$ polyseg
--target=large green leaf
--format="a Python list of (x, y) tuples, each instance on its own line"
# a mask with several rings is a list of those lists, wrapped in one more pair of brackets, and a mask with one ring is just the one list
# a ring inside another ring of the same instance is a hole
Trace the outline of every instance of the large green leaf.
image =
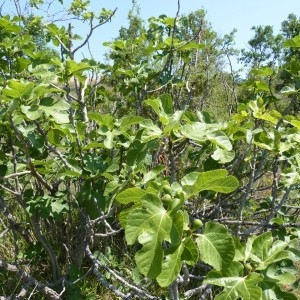
[[(114, 127), (114, 118), (110, 115), (107, 114), (105, 115), (98, 113), (94, 112), (90, 112), (89, 114), (88, 112), (88, 116), (90, 120), (94, 120), (98, 125), (105, 125), (103, 126), (107, 129), (105, 130), (110, 129), (112, 130)], [(103, 133), (101, 134), (105, 134), (104, 129), (102, 129)]]
[(148, 154), (148, 145), (146, 144), (138, 144), (133, 148), (129, 149), (127, 153), (127, 164), (131, 166), (135, 164), (135, 163), (137, 164), (143, 161), (144, 163), (146, 160), (146, 158)]
[[(142, 232), (138, 238), (139, 243), (143, 245), (142, 249), (138, 251), (135, 255), (135, 259), (139, 270), (142, 274), (150, 278), (155, 278), (161, 273), (162, 267), (163, 253), (162, 244), (163, 240), (159, 234), (150, 233), (146, 232)], [(131, 225), (129, 219), (127, 219), (126, 227), (129, 223), (129, 227)], [(132, 218), (131, 213), (128, 218)], [(167, 238), (167, 236), (164, 237)]]
[(256, 90), (260, 91), (264, 91), (269, 92), (270, 90), (270, 89), (267, 83), (266, 82), (257, 80), (254, 85), (255, 85)]
[(234, 240), (230, 234), (224, 226), (220, 224), (212, 222), (208, 222), (205, 226), (203, 233), (199, 235), (199, 236), (196, 240), (200, 253), (201, 260), (208, 264), (212, 266), (217, 270), (221, 270), (230, 264), (234, 258), (235, 252)]
[(239, 184), (238, 180), (232, 175), (227, 176), (227, 171), (224, 169), (216, 169), (218, 170), (213, 170), (205, 172), (193, 172), (186, 175), (182, 180), (183, 190), (189, 194), (195, 194), (207, 190), (224, 193), (229, 193), (233, 191), (238, 188)]
[(232, 149), (232, 145), (229, 139), (225, 133), (221, 131), (214, 131), (212, 132), (207, 134), (207, 136), (208, 140), (222, 148), (228, 151), (231, 151)]
[(265, 233), (255, 237), (253, 240), (252, 244), (252, 248), (251, 253), (252, 253), (252, 257), (256, 256), (258, 260), (263, 261), (266, 259), (267, 259), (268, 252), (273, 241), (272, 233), (271, 232), (267, 232)]
[(160, 274), (162, 269), (163, 251), (162, 244), (164, 240), (174, 245), (176, 245), (180, 243), (183, 230), (183, 216), (181, 212), (172, 215), (164, 209), (162, 202), (157, 195), (151, 193), (147, 193), (140, 198), (142, 207), (134, 208), (128, 215), (125, 230), (125, 237), (128, 244), (132, 245), (136, 239), (143, 245), (141, 250), (138, 251), (135, 256), (138, 267), (141, 273), (150, 278), (155, 278)]
[(141, 197), (146, 193), (145, 191), (139, 188), (135, 187), (124, 190), (125, 191), (120, 192), (116, 197), (116, 199), (119, 203), (123, 204), (127, 204), (133, 202), (139, 202)]
[[(281, 261), (285, 259), (291, 259), (293, 254), (289, 251), (285, 250), (288, 246), (288, 242), (278, 240), (273, 243), (273, 238), (271, 232), (268, 232), (253, 238), (253, 240), (249, 239), (247, 244), (247, 249), (251, 252), (249, 256), (253, 260), (258, 263), (257, 270), (263, 270), (267, 268), (271, 264)], [(252, 244), (250, 248), (249, 244)]]
[(212, 158), (222, 164), (230, 162), (234, 159), (235, 155), (235, 152), (233, 151), (229, 151), (221, 148), (217, 146), (217, 148), (211, 156)]
[(52, 116), (55, 122), (59, 124), (68, 123), (69, 123), (69, 116), (67, 111), (70, 107), (70, 106), (66, 101), (62, 100), (56, 100), (52, 98), (48, 97), (46, 98), (41, 99), (39, 107), (42, 111), (44, 111), (47, 116)]
[(105, 134), (106, 138), (104, 140), (104, 144), (105, 148), (109, 149), (113, 149), (114, 145), (114, 141), (113, 143), (114, 138), (115, 134), (114, 136), (114, 131), (107, 131)]
[(184, 248), (182, 254), (182, 260), (183, 260), (189, 265), (193, 265), (197, 262), (199, 254), (198, 250), (193, 240), (189, 237), (185, 239), (183, 243), (184, 244)]
[(51, 98), (44, 98), (40, 101), (40, 105), (42, 109), (46, 112), (53, 113), (56, 111), (65, 111), (69, 109), (70, 107), (70, 106), (66, 101), (58, 99), (58, 100)]
[(25, 114), (28, 119), (30, 120), (34, 120), (38, 119), (41, 115), (42, 114), (42, 110), (40, 110), (38, 105), (30, 106), (21, 105), (20, 107), (23, 114)]
[(162, 133), (162, 131), (158, 126), (154, 125), (153, 121), (149, 119), (146, 119), (140, 123), (140, 127), (145, 129), (142, 135), (141, 140), (144, 143), (161, 137)]
[(298, 35), (296, 36), (291, 39), (286, 40), (283, 44), (283, 47), (288, 48), (293, 47), (297, 48), (300, 47), (300, 35)]
[(146, 105), (150, 106), (155, 112), (157, 116), (160, 116), (161, 106), (161, 104), (159, 100), (157, 99), (148, 99), (143, 101), (143, 104)]
[(166, 168), (166, 166), (162, 166), (158, 165), (159, 166), (156, 166), (151, 170), (145, 174), (144, 174), (143, 178), (141, 182), (143, 185), (152, 180), (157, 178), (161, 172), (165, 170)]
[(208, 128), (207, 124), (198, 122), (194, 122), (193, 124), (187, 124), (181, 127), (181, 134), (186, 137), (192, 140), (199, 142), (203, 142), (207, 140), (206, 133), (208, 129)]
[(154, 99), (148, 99), (143, 101), (143, 104), (152, 107), (156, 114), (164, 125), (168, 123), (169, 122), (169, 118), (173, 113), (173, 105), (171, 96), (169, 94), (165, 94), (158, 97), (160, 98)]
[(0, 27), (1, 29), (5, 29), (5, 31), (18, 34), (19, 33), (20, 33), (22, 27), (15, 24), (16, 23), (6, 18), (2, 17), (1, 16), (0, 23)]
[(299, 130), (300, 130), (300, 120), (291, 120), (290, 123), (291, 124)]
[(157, 281), (161, 287), (166, 287), (170, 285), (177, 277), (180, 272), (182, 265), (184, 260), (188, 260), (189, 263), (195, 264), (197, 260), (198, 256), (198, 251), (194, 243), (190, 237), (188, 237), (180, 244), (167, 250), (165, 254), (167, 255), (163, 262), (162, 267), (162, 271), (157, 278)]
[(120, 129), (122, 130), (126, 129), (132, 125), (139, 124), (142, 120), (143, 122), (144, 118), (140, 116), (132, 116), (128, 115), (130, 116), (125, 116), (120, 119), (119, 122)]
[(262, 294), (262, 290), (258, 285), (263, 279), (263, 275), (256, 273), (252, 273), (245, 277), (222, 277), (222, 274), (210, 273), (203, 282), (224, 287), (224, 290), (213, 299), (218, 300), (236, 300), (240, 299), (247, 300), (261, 300)]
[(194, 186), (198, 178), (200, 173), (198, 172), (193, 172), (189, 173), (182, 178), (181, 183), (183, 187), (185, 187)]
[(232, 145), (229, 139), (225, 133), (218, 129), (222, 126), (219, 124), (209, 124), (202, 122), (195, 122), (191, 124), (186, 124), (182, 126), (181, 130), (180, 130), (182, 135), (188, 138), (198, 142), (204, 142), (208, 140), (214, 144), (215, 144), (224, 149), (230, 151), (232, 150)]
[(231, 175), (226, 177), (216, 179), (214, 176), (219, 170), (213, 170), (215, 171), (211, 171), (205, 172), (200, 174), (195, 184), (195, 186), (198, 191), (209, 190), (210, 190), (223, 193), (230, 193), (237, 189), (239, 185), (238, 181), (235, 177)]
[(264, 77), (272, 75), (274, 72), (270, 67), (264, 66), (263, 67), (257, 68), (252, 69), (249, 73), (257, 76), (262, 76)]
[(290, 84), (290, 85), (285, 86), (279, 91), (283, 94), (289, 95), (293, 94), (298, 93), (298, 88), (297, 90), (294, 84)]
[(278, 122), (278, 117), (275, 115), (273, 115), (269, 112), (265, 112), (263, 113), (260, 111), (256, 112), (254, 112), (253, 115), (255, 118), (263, 120), (268, 121), (273, 124), (276, 125)]
[(75, 75), (81, 79), (84, 79), (84, 76), (82, 76), (83, 71), (86, 71), (91, 69), (91, 67), (88, 63), (84, 62), (77, 62), (73, 60), (67, 60), (66, 63), (66, 72), (68, 77)]
[(181, 255), (184, 247), (181, 243), (178, 247), (173, 247), (166, 253), (167, 255), (163, 262), (162, 266), (162, 270), (160, 274), (158, 275), (157, 280), (158, 284), (162, 287), (166, 287), (170, 285), (177, 277), (181, 269), (182, 265)]
[(7, 87), (3, 89), (3, 94), (11, 98), (18, 98), (27, 97), (30, 95), (34, 88), (34, 83), (32, 82), (26, 82), (28, 83), (21, 82), (17, 80), (11, 79), (13, 80), (9, 80), (7, 84)]
[(161, 106), (163, 110), (166, 114), (172, 114), (173, 112), (173, 103), (172, 98), (170, 94), (164, 94), (159, 97), (159, 98), (161, 102)]
[(274, 282), (263, 281), (261, 284), (262, 290), (262, 296), (261, 300), (268, 300), (272, 299), (281, 300), (298, 300), (297, 296), (295, 294), (288, 292), (282, 291), (278, 286), (274, 284)]
[(294, 266), (292, 261), (287, 261), (287, 260), (283, 263), (290, 262), (290, 263), (291, 264), (286, 266), (279, 263), (280, 264), (271, 264), (268, 268), (266, 272), (266, 275), (270, 278), (274, 279), (277, 282), (281, 284), (290, 284), (294, 283), (297, 279), (295, 275), (297, 272), (296, 268)]

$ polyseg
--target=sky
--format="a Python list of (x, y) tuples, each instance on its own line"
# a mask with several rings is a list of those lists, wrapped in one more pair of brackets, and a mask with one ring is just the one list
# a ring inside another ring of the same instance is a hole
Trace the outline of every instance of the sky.
[[(211, 23), (213, 30), (222, 35), (229, 33), (236, 27), (237, 31), (235, 35), (236, 48), (247, 48), (247, 42), (253, 35), (252, 26), (265, 25), (272, 25), (275, 33), (279, 32), (282, 21), (286, 20), (290, 12), (300, 17), (300, 0), (231, 0), (180, 0), (180, 11), (185, 14), (192, 12), (198, 9), (204, 9), (207, 13), (207, 21)], [(132, 4), (132, 0), (117, 0), (103, 1), (95, 0), (93, 6), (95, 8), (104, 6), (111, 9), (118, 8), (116, 14), (111, 23), (105, 25), (98, 30), (99, 40), (106, 41), (117, 36), (119, 27), (128, 24), (127, 14)], [(152, 16), (157, 16), (164, 14), (174, 17), (177, 10), (177, 0), (137, 0), (141, 10), (141, 16), (146, 20)]]
[[(230, 33), (235, 27), (238, 31), (235, 35), (236, 48), (247, 48), (247, 42), (253, 35), (252, 26), (265, 25), (272, 25), (275, 33), (279, 33), (281, 22), (285, 20), (290, 13), (293, 13), (300, 18), (300, 0), (233, 0), (180, 0), (180, 12), (184, 14), (200, 9), (204, 9), (207, 13), (207, 21), (211, 23), (212, 29), (220, 35)], [(132, 5), (132, 0), (90, 0), (92, 10), (96, 12), (101, 11), (101, 8), (112, 9), (117, 8), (117, 11), (112, 21), (97, 29), (91, 41), (90, 46), (94, 59), (101, 60), (105, 51), (103, 46), (103, 42), (111, 40), (118, 35), (119, 27), (128, 25), (128, 12)], [(150, 17), (165, 14), (169, 16), (174, 17), (176, 13), (178, 0), (137, 0), (141, 10), (141, 17), (146, 20)], [(5, 0), (4, 11), (13, 11), (13, 0)], [(85, 36), (86, 32), (82, 25), (76, 28), (78, 34)], [(89, 54), (86, 48), (80, 54), (86, 56)], [(67, 4), (71, 0), (63, 0)]]

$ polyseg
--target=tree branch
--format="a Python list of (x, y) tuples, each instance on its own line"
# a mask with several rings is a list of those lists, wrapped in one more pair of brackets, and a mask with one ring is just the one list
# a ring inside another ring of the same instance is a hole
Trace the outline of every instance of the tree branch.
[(50, 299), (52, 299), (56, 300), (61, 299), (61, 296), (57, 292), (50, 288), (45, 284), (43, 284), (39, 282), (25, 271), (18, 268), (16, 265), (8, 263), (0, 258), (0, 269), (3, 269), (9, 272), (12, 272), (17, 274), (21, 280), (28, 284), (30, 286), (35, 286), (37, 290), (41, 292)]
[(94, 256), (90, 250), (89, 246), (87, 244), (86, 250), (87, 256), (91, 259), (93, 263), (94, 273), (103, 285), (110, 289), (112, 291), (118, 296), (124, 299), (130, 299), (131, 297), (131, 293), (126, 295), (118, 290), (116, 287), (106, 282), (103, 277), (100, 273), (98, 269), (99, 266), (103, 268), (113, 276), (124, 285), (128, 287), (134, 291), (134, 293), (140, 296), (146, 297), (147, 299), (154, 300), (159, 300), (160, 298), (153, 296), (149, 294), (141, 288), (138, 287), (129, 283), (123, 278), (119, 275), (113, 270), (112, 270), (107, 266), (103, 264)]
[(93, 20), (91, 17), (90, 26), (90, 30), (86, 38), (82, 44), (77, 47), (73, 50), (71, 52), (70, 56), (73, 57), (74, 57), (75, 53), (81, 48), (85, 46), (88, 42), (93, 33), (94, 30), (99, 27), (103, 25), (109, 21), (113, 17), (117, 10), (117, 8), (116, 7), (109, 17), (102, 22), (93, 27), (92, 19)]

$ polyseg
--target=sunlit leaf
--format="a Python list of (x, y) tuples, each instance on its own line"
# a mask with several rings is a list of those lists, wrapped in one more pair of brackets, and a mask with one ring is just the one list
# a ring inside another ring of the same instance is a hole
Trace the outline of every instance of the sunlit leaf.
[(283, 47), (287, 48), (294, 47), (292, 48), (296, 48), (300, 47), (300, 35), (298, 35), (294, 37), (291, 39), (289, 39), (285, 41), (284, 40)]
[(269, 76), (273, 74), (274, 72), (271, 67), (263, 66), (265, 67), (256, 68), (251, 70), (250, 73), (251, 74), (258, 76)]
[(29, 106), (21, 105), (21, 107), (20, 107), (23, 114), (25, 114), (27, 118), (31, 120), (35, 120), (39, 118), (42, 114), (42, 110), (40, 110), (38, 105), (33, 106)]
[(234, 241), (230, 234), (227, 230), (223, 225), (211, 222), (205, 223), (205, 228), (203, 232), (196, 240), (200, 253), (200, 259), (206, 263), (211, 265), (217, 270), (221, 270), (230, 264), (234, 257), (235, 253)]
[(223, 275), (219, 274), (219, 279), (214, 272), (213, 274), (207, 276), (204, 282), (210, 284), (216, 285), (224, 287), (224, 290), (220, 293), (213, 299), (218, 300), (235, 300), (239, 299), (248, 300), (261, 300), (262, 290), (257, 284), (263, 280), (263, 275), (256, 273), (251, 273), (245, 277), (220, 277)]
[(129, 245), (133, 244), (137, 238), (142, 247), (136, 254), (135, 257), (140, 272), (146, 276), (151, 278), (155, 278), (160, 274), (162, 269), (163, 253), (162, 242), (166, 241), (175, 245), (179, 244), (183, 229), (183, 218), (180, 212), (172, 216), (165, 210), (161, 201), (155, 194), (147, 193), (140, 198), (142, 207), (135, 208), (129, 213), (126, 221), (125, 234), (126, 240)]
[(182, 265), (184, 260), (188, 260), (189, 263), (195, 264), (197, 260), (198, 256), (198, 251), (196, 247), (191, 238), (186, 238), (182, 243), (167, 250), (166, 253), (166, 257), (163, 262), (162, 267), (162, 271), (157, 278), (157, 281), (161, 287), (168, 287), (177, 277), (181, 270)]
[(214, 191), (224, 193), (229, 193), (235, 190), (239, 186), (239, 182), (238, 181), (233, 175), (227, 176), (227, 170), (223, 170), (219, 169), (221, 170), (214, 170), (200, 173), (196, 182), (195, 183), (195, 187), (197, 191), (211, 190)]
[(213, 143), (214, 143), (220, 147), (228, 151), (231, 151), (232, 149), (232, 145), (229, 139), (225, 133), (221, 131), (214, 131), (212, 132), (207, 134), (207, 138)]
[(254, 238), (252, 245), (251, 255), (250, 257), (260, 265), (257, 266), (257, 270), (261, 270), (266, 269), (269, 265), (282, 260), (287, 259), (291, 259), (292, 255), (289, 251), (285, 250), (288, 246), (288, 242), (278, 240), (273, 243), (273, 238), (271, 232), (268, 232)]
[(280, 92), (283, 94), (288, 94), (286, 95), (297, 93), (298, 91), (295, 87), (295, 85), (290, 85), (283, 87)]
[(281, 300), (298, 300), (298, 297), (294, 294), (291, 292), (282, 291), (278, 286), (273, 283), (275, 282), (265, 281), (261, 284), (262, 286), (262, 300), (268, 300), (272, 299)]
[(230, 151), (217, 147), (217, 148), (211, 156), (212, 158), (220, 163), (226, 163), (230, 162), (234, 159), (235, 155), (236, 154), (232, 151)]
[(134, 188), (130, 188), (125, 190), (121, 192), (116, 196), (116, 200), (120, 203), (123, 204), (127, 204), (131, 202), (139, 202), (141, 197), (145, 194), (145, 191), (139, 188), (135, 187)]
[(11, 79), (13, 80), (9, 80), (7, 84), (7, 87), (3, 89), (3, 93), (7, 96), (11, 98), (18, 98), (27, 97), (30, 95), (34, 88), (34, 83), (30, 82), (24, 83), (17, 80)]

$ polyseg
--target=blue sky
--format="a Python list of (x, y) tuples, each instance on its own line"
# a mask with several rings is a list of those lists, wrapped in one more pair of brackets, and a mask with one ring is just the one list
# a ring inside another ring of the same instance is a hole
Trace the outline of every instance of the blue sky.
[[(188, 13), (202, 8), (207, 11), (207, 21), (211, 23), (214, 30), (221, 35), (231, 32), (235, 27), (238, 31), (235, 36), (236, 48), (247, 48), (247, 42), (252, 36), (251, 27), (255, 25), (273, 25), (275, 32), (279, 32), (281, 22), (285, 20), (289, 13), (293, 13), (300, 17), (300, 0), (294, 0), (233, 0), (181, 0), (181, 13)], [(128, 12), (132, 5), (132, 0), (91, 0), (91, 6), (93, 11), (100, 11), (102, 7), (109, 9), (119, 8), (111, 22), (97, 29), (91, 42), (92, 53), (96, 59), (101, 59), (105, 50), (101, 43), (108, 41), (117, 36), (119, 28), (128, 24), (127, 16)], [(174, 17), (177, 10), (177, 0), (137, 0), (141, 9), (141, 15), (146, 20), (152, 16), (157, 16), (164, 14)], [(13, 0), (6, 0), (4, 11), (13, 11)], [(85, 32), (84, 27), (80, 27), (75, 31), (85, 37)], [(87, 48), (82, 53), (88, 55)], [(70, 3), (70, 0), (64, 0), (65, 4)]]
[[(181, 13), (188, 13), (203, 8), (207, 13), (207, 19), (211, 24), (213, 29), (220, 35), (231, 32), (235, 27), (238, 31), (235, 36), (236, 46), (239, 48), (247, 48), (247, 42), (252, 36), (251, 27), (255, 25), (269, 25), (273, 26), (275, 32), (279, 32), (280, 28), (281, 22), (287, 19), (288, 14), (293, 13), (300, 17), (300, 0), (288, 0), (284, 1), (280, 0), (216, 0), (180, 0), (181, 9)], [(104, 41), (116, 36), (120, 27), (127, 24), (127, 13), (132, 4), (131, 0), (111, 0), (108, 2), (95, 0), (93, 6), (100, 9), (101, 5), (112, 9), (118, 6), (118, 10), (112, 22), (99, 29), (97, 35), (100, 39)], [(154, 16), (158, 16), (164, 14), (171, 16), (175, 16), (177, 9), (177, 0), (137, 0), (141, 9), (141, 14), (144, 19)]]

